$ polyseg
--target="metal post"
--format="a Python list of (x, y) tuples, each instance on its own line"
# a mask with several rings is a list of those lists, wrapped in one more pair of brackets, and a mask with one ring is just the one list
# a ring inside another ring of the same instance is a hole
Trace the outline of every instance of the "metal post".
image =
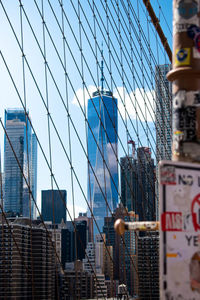
[(167, 76), (168, 80), (173, 81), (173, 126), (172, 161), (163, 161), (159, 163), (159, 190), (160, 212), (160, 283), (161, 299), (166, 299), (170, 300), (177, 299), (187, 300), (189, 299), (196, 300), (200, 299), (200, 241), (199, 237), (200, 225), (199, 215), (200, 203), (200, 96), (200, 0), (173, 0), (173, 65), (172, 69)]
[(167, 75), (168, 80), (173, 81), (173, 137), (172, 156), (173, 160), (178, 161), (200, 162), (200, 79), (200, 8), (199, 10), (200, 0), (173, 0), (173, 68)]
[(117, 219), (114, 225), (115, 230), (119, 235), (123, 235), (125, 232), (126, 231), (155, 231), (159, 230), (159, 225), (161, 224), (157, 221), (145, 221), (125, 222), (121, 219)]

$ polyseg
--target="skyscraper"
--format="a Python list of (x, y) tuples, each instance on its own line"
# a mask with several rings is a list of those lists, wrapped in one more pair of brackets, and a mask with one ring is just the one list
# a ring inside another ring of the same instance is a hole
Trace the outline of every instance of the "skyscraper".
[(44, 221), (50, 221), (54, 224), (59, 224), (63, 221), (66, 222), (66, 200), (67, 194), (66, 190), (43, 190), (42, 193), (42, 216)]
[(156, 219), (155, 195), (155, 170), (154, 161), (151, 156), (151, 152), (150, 148), (146, 147), (139, 147), (137, 150), (137, 158), (138, 162), (137, 171), (137, 179), (138, 185), (137, 183), (138, 191), (135, 211), (139, 216), (139, 221), (152, 221)]
[(114, 279), (119, 281), (120, 284), (124, 284), (127, 286), (128, 290), (131, 295), (137, 294), (138, 286), (137, 273), (136, 275), (137, 265), (137, 234), (133, 231), (126, 231), (122, 238), (116, 233), (114, 229), (114, 224), (117, 219), (123, 219), (124, 221), (128, 221), (132, 222), (134, 221), (138, 221), (138, 216), (134, 212), (130, 212), (120, 203), (111, 217), (106, 217), (104, 226), (103, 231), (106, 237), (106, 246), (112, 246), (113, 250), (113, 269)]
[(128, 208), (128, 211), (135, 211), (135, 206), (136, 202), (135, 200), (137, 196), (137, 183), (138, 185), (137, 178), (137, 160), (135, 156), (135, 145), (134, 141), (131, 140), (127, 143), (132, 144), (132, 155), (128, 155), (120, 158), (120, 163), (121, 183), (121, 197), (123, 205)]
[(34, 136), (32, 138), (30, 122), (25, 114), (23, 109), (9, 109), (5, 111), (5, 125), (7, 137), (5, 133), (4, 146), (4, 208), (6, 212), (11, 212), (15, 214), (22, 215), (25, 217), (29, 217), (30, 213), (30, 200), (31, 202), (31, 216), (34, 217), (34, 203), (32, 197), (30, 196), (29, 189), (33, 189), (33, 194), (35, 201), (36, 199), (37, 166), (37, 142)]
[(157, 162), (164, 159), (171, 159), (171, 147), (172, 125), (172, 84), (167, 80), (166, 75), (170, 70), (170, 64), (165, 64), (163, 65), (158, 65), (156, 68), (156, 80), (155, 84), (156, 94), (156, 150)]
[[(103, 89), (103, 86), (101, 90), (94, 92), (92, 98), (88, 100), (88, 129), (87, 133), (88, 141), (88, 156), (89, 160), (88, 167), (88, 200), (91, 206), (92, 211), (101, 232), (104, 224), (104, 217), (109, 216), (110, 212), (109, 207), (112, 211), (116, 208), (118, 201), (118, 167), (117, 163), (118, 141), (117, 133), (118, 135), (117, 99), (113, 97), (112, 93)], [(94, 236), (99, 233), (97, 228), (94, 223)]]
[[(34, 199), (36, 200), (37, 196), (37, 140), (35, 135), (34, 132), (31, 136), (31, 174), (30, 172), (31, 180), (31, 188)], [(32, 208), (32, 213), (34, 220), (36, 217), (36, 208), (34, 204), (33, 204), (31, 208)]]
[(159, 232), (149, 232), (147, 236), (138, 238), (138, 266), (139, 288), (139, 299), (144, 300), (149, 299), (153, 299), (157, 300), (160, 299), (159, 290)]
[(156, 193), (156, 208), (157, 220), (159, 215), (158, 209), (159, 211), (159, 204), (158, 181), (158, 164), (160, 160), (171, 160), (172, 131), (172, 83), (167, 80), (166, 75), (170, 70), (170, 64), (160, 65), (156, 66), (155, 79), (156, 104), (156, 134)]
[(137, 150), (137, 158), (132, 156), (128, 156), (120, 158), (121, 172), (121, 197), (123, 205), (128, 208), (129, 211), (133, 211), (139, 215), (139, 221), (150, 221), (155, 220), (155, 215), (156, 211), (155, 206), (155, 170), (154, 161), (151, 156), (150, 148), (146, 147), (139, 147)]
[[(1, 241), (0, 246), (0, 299), (38, 299), (42, 300), (47, 299), (55, 299), (55, 286), (56, 282), (55, 278), (56, 270), (56, 264), (54, 252), (50, 238), (52, 233), (37, 225), (37, 221), (30, 222), (30, 218), (17, 218), (14, 220), (7, 220), (7, 222), (2, 218), (0, 218), (0, 237)], [(17, 242), (13, 243), (13, 235)], [(30, 284), (30, 273), (32, 274), (31, 278), (32, 284)]]

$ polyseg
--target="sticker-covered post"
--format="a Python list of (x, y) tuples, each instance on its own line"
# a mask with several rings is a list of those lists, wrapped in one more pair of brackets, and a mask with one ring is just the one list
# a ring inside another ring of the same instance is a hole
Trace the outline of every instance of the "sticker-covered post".
[(160, 216), (160, 292), (162, 300), (200, 300), (200, 0), (173, 0), (173, 65), (172, 69), (167, 76), (169, 80), (173, 82), (173, 130), (172, 161), (161, 161), (159, 164), (159, 194)]
[(177, 161), (200, 162), (200, 0), (173, 0), (173, 67), (166, 77), (173, 82), (173, 139), (172, 154), (173, 160)]

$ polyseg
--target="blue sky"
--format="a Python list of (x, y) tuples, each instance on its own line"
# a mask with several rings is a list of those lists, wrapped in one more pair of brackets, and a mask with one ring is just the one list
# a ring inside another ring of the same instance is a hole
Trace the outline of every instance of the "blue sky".
[[(5, 9), (0, 4), (0, 17), (1, 21), (0, 34), (0, 49), (14, 81), (20, 96), (17, 93), (1, 56), (0, 59), (1, 99), (0, 116), (4, 121), (4, 109), (21, 107), (20, 97), (29, 110), (33, 125), (46, 155), (49, 160), (48, 129), (47, 114), (44, 104), (48, 101), (50, 114), (62, 139), (66, 152), (70, 157), (70, 146), (73, 166), (82, 189), (87, 197), (87, 162), (84, 152), (86, 148), (86, 130), (84, 117), (79, 105), (78, 99), (84, 112), (84, 99), (86, 104), (88, 96), (99, 84), (100, 70), (96, 62), (96, 54), (99, 64), (101, 59), (101, 43), (103, 43), (105, 85), (107, 89), (112, 89), (114, 94), (119, 100), (119, 107), (122, 119), (119, 115), (119, 135), (126, 150), (127, 150), (125, 121), (132, 139), (137, 141), (135, 129), (137, 125), (136, 116), (131, 100), (136, 98), (141, 108), (139, 116), (143, 122), (138, 125), (141, 142), (144, 146), (148, 144), (145, 131), (141, 127), (149, 126), (149, 140), (155, 146), (153, 139), (155, 131), (152, 121), (147, 112), (147, 124), (142, 116), (142, 112), (145, 113), (141, 95), (145, 93), (146, 101), (150, 101), (149, 107), (154, 105), (153, 100), (154, 96), (153, 85), (148, 79), (147, 72), (151, 78), (150, 70), (145, 61), (144, 53), (140, 58), (140, 45), (136, 38), (132, 27), (132, 40), (133, 52), (130, 51), (130, 44), (127, 39), (128, 31), (122, 31), (128, 24), (127, 18), (121, 2), (119, 12), (114, 0), (109, 2), (109, 6), (106, 10), (104, 1), (95, 1), (95, 9), (96, 19), (93, 18), (92, 1), (81, 1), (78, 7), (78, 1), (65, 1), (64, 7), (66, 14), (61, 15), (60, 0), (46, 1), (23, 1), (22, 19), (23, 29), (23, 40), (21, 30), (19, 1), (7, 0), (2, 2)], [(72, 188), (70, 166), (59, 140), (51, 124), (50, 128), (53, 172), (58, 183), (60, 189), (66, 189), (68, 194), (68, 205), (71, 212), (72, 200)], [(140, 1), (131, 1), (135, 13), (140, 16), (140, 25), (146, 37), (149, 41), (151, 50), (155, 57), (156, 63), (162, 64), (169, 61), (163, 53), (162, 45), (157, 47), (153, 26), (149, 20), (149, 35), (148, 37), (147, 16), (144, 5)], [(171, 46), (172, 40), (168, 26), (172, 28), (172, 0), (152, 0), (152, 4), (158, 17), (160, 16), (160, 22)], [(49, 171), (41, 152), (38, 147), (38, 202), (40, 202), (41, 190), (51, 188)], [(74, 197), (76, 208), (76, 214), (87, 209), (85, 199), (78, 184), (73, 177), (74, 189)], [(64, 20), (64, 26), (66, 41), (65, 46), (67, 78), (65, 74), (63, 66), (65, 66), (64, 56), (63, 39), (60, 28), (62, 28), (62, 16)], [(45, 69), (44, 58), (41, 54), (44, 50), (44, 36), (45, 42), (46, 60), (48, 64), (47, 77), (47, 85), (45, 79)], [(130, 68), (130, 59), (133, 53), (136, 81)], [(141, 64), (141, 57), (147, 69), (146, 78), (142, 77)], [(68, 107), (70, 116), (79, 137), (79, 139), (71, 123), (69, 128), (66, 107)], [(126, 120), (125, 114), (120, 96), (125, 103), (131, 120)], [(22, 50), (21, 52), (22, 42), (26, 60), (23, 75)], [(41, 17), (42, 11), (42, 2), (46, 27), (43, 34), (43, 26)], [(3, 131), (0, 127), (1, 148), (3, 153)], [(140, 32), (132, 14), (132, 21), (139, 36)], [(119, 157), (124, 155), (123, 148), (119, 144)], [(7, 19), (6, 14), (11, 22), (16, 35), (15, 37)], [(119, 60), (122, 56), (123, 70), (120, 66)], [(81, 23), (83, 27), (78, 23), (78, 14), (80, 14)], [(145, 43), (141, 42), (145, 50), (149, 53)], [(116, 15), (121, 12), (120, 23)], [(71, 138), (71, 147), (69, 143), (69, 129)], [(118, 28), (120, 30), (122, 39), (120, 41)], [(83, 55), (81, 59), (80, 44), (82, 48)], [(105, 28), (109, 29), (109, 39)], [(126, 85), (124, 90), (122, 76)], [(120, 51), (120, 42), (124, 51)], [(60, 58), (58, 58), (55, 47), (58, 51)], [(167, 27), (163, 14), (168, 22)], [(153, 70), (156, 64), (152, 61)], [(96, 44), (94, 37), (96, 32)], [(37, 41), (41, 48), (40, 52)], [(111, 51), (109, 56), (109, 47)]]

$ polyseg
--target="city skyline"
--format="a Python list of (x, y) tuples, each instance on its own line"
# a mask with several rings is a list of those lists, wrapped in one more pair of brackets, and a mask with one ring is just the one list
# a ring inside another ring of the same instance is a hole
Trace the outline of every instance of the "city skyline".
[[(159, 1), (134, 1), (126, 0), (68, 1), (60, 0), (22, 1), (4, 0), (0, 3), (1, 33), (0, 69), (1, 89), (0, 122), (0, 156), (1, 187), (3, 208), (0, 214), (0, 295), (15, 299), (19, 293), (26, 299), (40, 298), (44, 299), (65, 300), (73, 298), (88, 299), (100, 298), (109, 299), (138, 299), (146, 293), (151, 295), (159, 289), (158, 233), (128, 231), (139, 221), (158, 221), (157, 162), (170, 152), (171, 108), (171, 89), (165, 75), (170, 70), (172, 39), (172, 1), (163, 4)], [(196, 0), (177, 0), (181, 8), (184, 1), (193, 5)], [(118, 235), (116, 220), (121, 227), (122, 235)], [(145, 229), (144, 223), (140, 223), (140, 229)], [(33, 203), (33, 198), (37, 203), (37, 210)], [(8, 142), (7, 135), (12, 145)]]
[[(64, 70), (57, 57), (45, 28), (47, 48), (46, 59), (51, 70), (53, 66), (55, 80), (59, 82), (58, 87), (61, 93), (62, 100), (51, 79), (50, 71), (48, 70), (48, 84), (46, 88), (44, 58), (40, 53), (36, 42), (24, 15), (23, 16), (24, 36), (24, 53), (32, 70), (36, 80), (39, 84), (41, 95), (35, 85), (25, 61), (25, 75), (28, 79), (23, 82), (21, 50), (16, 41), (3, 10), (0, 10), (2, 22), (1, 32), (2, 40), (1, 47), (3, 55), (12, 74), (13, 79), (19, 92), (18, 95), (4, 64), (0, 72), (0, 76), (2, 84), (2, 104), (0, 108), (0, 115), (3, 121), (4, 109), (9, 108), (22, 107), (25, 103), (31, 114), (32, 125), (49, 162), (50, 162), (50, 152), (52, 153), (53, 167), (53, 173), (60, 189), (66, 189), (68, 193), (68, 206), (73, 217), (73, 202), (70, 164), (57, 137), (51, 121), (50, 122), (51, 146), (49, 144), (49, 134), (47, 113), (42, 101), (49, 104), (49, 111), (61, 137), (67, 153), (70, 153), (68, 114), (61, 105), (61, 100), (68, 104), (70, 116), (79, 135), (85, 149), (86, 145), (85, 116), (80, 109), (84, 109), (84, 98), (86, 111), (87, 101), (100, 85), (101, 69), (101, 46), (102, 40), (104, 51), (103, 56), (104, 64), (105, 88), (113, 92), (114, 97), (118, 99), (118, 117), (119, 125), (118, 131), (121, 141), (118, 146), (119, 157), (125, 156), (126, 148), (121, 147), (126, 144), (127, 131), (124, 125), (127, 121), (127, 127), (132, 139), (136, 141), (137, 146), (148, 145), (146, 133), (139, 121), (139, 117), (145, 126), (145, 118), (148, 117), (149, 131), (155, 132), (153, 123), (149, 113), (145, 115), (145, 105), (142, 95), (146, 95), (145, 101), (147, 105), (153, 96), (154, 83), (147, 86), (146, 81), (142, 82), (132, 81), (131, 76), (132, 65), (127, 64), (125, 54), (122, 53), (124, 64), (124, 71), (117, 69), (114, 59), (119, 63), (120, 51), (118, 47), (119, 43), (114, 32), (110, 31), (110, 38), (113, 44), (110, 49), (115, 57), (110, 56), (109, 46), (99, 27), (107, 22), (104, 6), (99, 3), (102, 21), (96, 17), (95, 22), (100, 22), (96, 34), (98, 38), (95, 43), (97, 49), (95, 57), (84, 35), (83, 46), (83, 60), (90, 56), (89, 69), (85, 66), (83, 79), (77, 68), (81, 70), (80, 50), (65, 19), (64, 24), (67, 35), (67, 39), (73, 49), (74, 61), (68, 47), (66, 51), (67, 59), (67, 69), (72, 71), (68, 72), (71, 80), (71, 86), (68, 78), (64, 77)], [(89, 210), (85, 201), (87, 197), (87, 162), (84, 152), (70, 120), (71, 152), (74, 158), (72, 162), (74, 171), (80, 181), (80, 187), (75, 178), (73, 178), (74, 190), (75, 216), (78, 212)], [(38, 179), (37, 196), (39, 208), (41, 200), (41, 190), (51, 188), (51, 179), (50, 172), (39, 145), (38, 150)], [(23, 6), (37, 35), (38, 40), (42, 41), (42, 32), (43, 26), (41, 16), (33, 2), (31, 1)], [(64, 50), (61, 44), (62, 39), (60, 30), (47, 2), (44, 6), (46, 24), (50, 27), (51, 32), (57, 46), (62, 48), (62, 60), (64, 64)], [(10, 16), (13, 27), (19, 40), (21, 35), (18, 3), (8, 0), (5, 4), (5, 8)], [(64, 3), (64, 8), (69, 12), (67, 16), (72, 27), (77, 29), (78, 37), (78, 18), (71, 3)], [(90, 23), (93, 19), (93, 13), (91, 8), (87, 2), (82, 4)], [(170, 10), (171, 2), (168, 7), (161, 7), (170, 24), (173, 15)], [(89, 38), (94, 39), (91, 33), (82, 14), (81, 21)], [(113, 21), (111, 14), (118, 20), (116, 12), (111, 4), (109, 27)], [(148, 20), (140, 7), (141, 24), (147, 24)], [(125, 41), (123, 49), (131, 47), (122, 29), (121, 34)], [(139, 64), (135, 60), (135, 75), (142, 76)], [(54, 8), (61, 24), (62, 16), (59, 5)], [(132, 27), (132, 44), (136, 43), (134, 50), (141, 47), (135, 39)], [(156, 54), (153, 38), (152, 24), (149, 23), (152, 37), (152, 52)], [(170, 45), (171, 45), (171, 37), (166, 24), (164, 28)], [(159, 62), (164, 63), (166, 58), (159, 49)], [(132, 126), (137, 127), (137, 122), (141, 141), (138, 141), (137, 133)], [(143, 108), (141, 112), (135, 101), (134, 94)], [(157, 15), (159, 15), (160, 8), (154, 3), (154, 7)], [(128, 118), (124, 108), (124, 98), (130, 118)], [(1, 127), (1, 145), (3, 145), (3, 131)], [(154, 73), (155, 61), (152, 61), (152, 68)], [(143, 25), (144, 32), (148, 37), (148, 32)], [(130, 79), (131, 87), (126, 79)], [(68, 88), (66, 93), (66, 79)], [(160, 22), (165, 22), (161, 17)], [(76, 68), (75, 61), (79, 64)], [(150, 68), (146, 72), (151, 73)], [(88, 96), (87, 89), (91, 95)], [(79, 99), (81, 106), (77, 103)], [(127, 17), (124, 12), (123, 17)], [(122, 79), (124, 75), (124, 85)]]

